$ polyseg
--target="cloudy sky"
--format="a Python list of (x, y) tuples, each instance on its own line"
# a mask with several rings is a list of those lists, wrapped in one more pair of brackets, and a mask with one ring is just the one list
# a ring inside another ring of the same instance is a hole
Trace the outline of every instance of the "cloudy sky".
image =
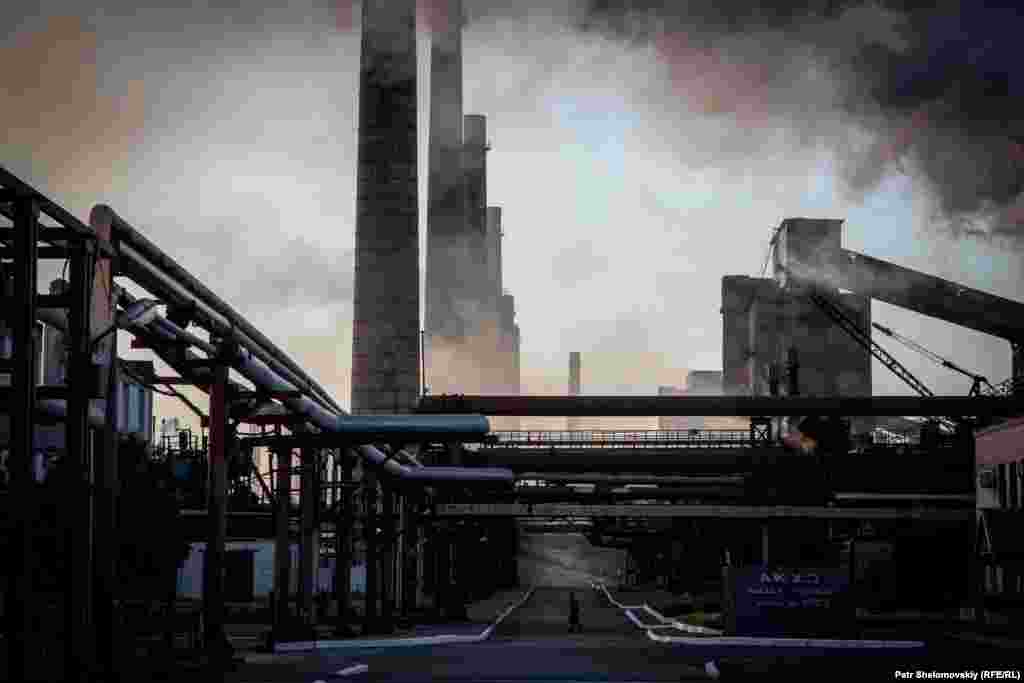
[[(679, 2), (671, 13), (656, 2), (615, 2), (465, 0), (471, 20), (464, 35), (465, 111), (488, 116), (488, 200), (503, 207), (505, 286), (515, 295), (522, 334), (524, 391), (532, 393), (564, 392), (569, 351), (583, 351), (584, 390), (593, 393), (654, 393), (658, 384), (682, 384), (685, 370), (721, 368), (720, 280), (726, 274), (759, 275), (773, 227), (790, 216), (844, 218), (846, 247), (1011, 298), (1024, 299), (1020, 242), (1022, 139), (1009, 121), (1019, 112), (1021, 82), (1009, 70), (1002, 10), (932, 13), (874, 4), (840, 3), (837, 10), (750, 14), (751, 3)], [(0, 71), (0, 162), (84, 219), (93, 204), (104, 201), (244, 314), (347, 406), (349, 399), (360, 5), (324, 0), (231, 3), (220, 0), (167, 9), (145, 2), (55, 0), (6, 8), (0, 59), (19, 68)], [(1010, 375), (1009, 348), (1003, 341), (877, 303), (874, 319), (997, 381)], [(897, 347), (887, 347), (937, 393), (965, 393), (971, 383)], [(421, 35), (420, 130), (426, 130), (428, 34)], [(876, 393), (907, 394), (897, 379), (875, 367)], [(425, 174), (421, 168), (421, 235), (425, 235)], [(941, 50), (923, 35), (952, 37)], [(185, 413), (166, 401), (157, 407), (166, 415)]]

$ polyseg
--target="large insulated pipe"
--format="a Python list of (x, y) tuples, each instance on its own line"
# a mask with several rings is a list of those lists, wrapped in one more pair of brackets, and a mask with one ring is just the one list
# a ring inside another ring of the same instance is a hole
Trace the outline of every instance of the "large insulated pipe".
[(302, 388), (326, 408), (340, 410), (333, 401), (322, 396), (312, 381), (294, 373), (275, 357), (276, 348), (266, 349), (243, 332), (239, 326), (233, 326), (233, 321), (225, 318), (207, 305), (170, 276), (126, 245), (120, 245), (120, 268), (132, 279), (167, 303), (174, 306), (190, 307), (195, 311), (198, 324), (207, 329), (214, 335), (227, 338), (234, 337), (240, 345), (251, 350), (279, 374)]
[[(317, 403), (304, 396), (299, 398), (287, 398), (282, 401), (289, 410), (304, 417), (322, 430), (340, 434), (349, 434), (355, 440), (368, 431), (390, 430), (395, 431), (407, 430), (418, 433), (433, 431), (439, 438), (452, 433), (485, 435), (489, 430), (488, 420), (481, 416), (432, 416), (392, 416), (384, 415), (355, 417), (327, 411)], [(502, 468), (461, 468), (409, 467), (398, 462), (373, 446), (365, 445), (358, 448), (359, 453), (371, 464), (382, 468), (391, 474), (406, 480), (427, 482), (462, 481), (513, 482), (514, 474), (511, 470)], [(268, 392), (296, 392), (297, 388), (276, 374), (264, 363), (242, 348), (232, 367), (258, 387)], [(159, 316), (141, 329), (169, 339), (178, 338), (183, 333), (176, 325)], [(193, 338), (203, 350), (214, 350), (206, 342)]]
[(341, 410), (328, 393), (311, 378), (290, 358), (225, 302), (118, 215), (107, 205), (97, 205), (94, 209), (103, 219), (110, 221), (115, 239), (119, 244), (119, 269), (167, 303), (185, 307), (191, 305), (195, 306), (197, 321), (212, 332), (226, 337), (233, 331), (235, 336), (243, 345), (253, 348), (267, 363), (279, 365), (297, 379), (297, 384), (304, 385), (329, 407)]

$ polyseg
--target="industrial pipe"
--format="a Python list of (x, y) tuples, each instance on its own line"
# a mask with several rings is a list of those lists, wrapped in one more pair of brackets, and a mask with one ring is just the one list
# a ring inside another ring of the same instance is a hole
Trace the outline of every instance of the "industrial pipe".
[[(282, 399), (282, 403), (293, 412), (304, 417), (320, 429), (337, 434), (347, 434), (355, 438), (368, 430), (418, 431), (429, 430), (438, 437), (454, 433), (464, 434), (475, 433), (482, 436), (490, 431), (487, 419), (481, 416), (350, 416), (327, 411), (319, 404), (306, 397)], [(404, 480), (429, 482), (450, 481), (512, 482), (515, 474), (509, 469), (497, 468), (411, 467), (402, 464), (370, 445), (358, 446), (359, 453), (369, 462)], [(240, 349), (232, 365), (238, 372), (263, 390), (271, 392), (297, 392), (297, 387), (285, 380), (245, 349)], [(180, 339), (185, 333), (178, 326), (159, 316), (146, 325), (129, 325), (129, 329), (137, 328), (149, 332), (156, 332), (167, 339)], [(193, 342), (213, 350), (212, 345), (193, 337)]]
[(179, 283), (134, 251), (130, 246), (120, 244), (121, 256), (121, 270), (129, 274), (131, 278), (163, 300), (178, 306), (193, 306), (202, 318), (198, 323), (215, 335), (228, 338), (234, 338), (242, 346), (261, 358), (268, 366), (273, 367), (276, 373), (286, 378), (295, 386), (301, 386), (324, 407), (333, 410), (340, 410), (334, 402), (316, 393), (314, 383), (303, 375), (296, 374), (278, 360), (273, 353), (264, 349), (241, 331), (238, 327), (232, 325), (232, 321), (225, 318), (199, 300)]
[[(141, 276), (147, 280), (146, 275), (157, 275), (161, 284), (173, 284), (179, 299), (176, 303), (180, 305), (194, 305), (210, 330), (225, 337), (232, 330), (242, 343), (266, 354), (268, 364), (280, 364), (285, 371), (281, 375), (293, 374), (297, 384), (303, 384), (312, 389), (320, 400), (333, 409), (341, 411), (330, 395), (297, 364), (224, 301), (125, 221), (110, 206), (98, 205), (93, 210), (104, 214), (102, 220), (109, 220), (120, 252), (120, 266), (134, 268), (136, 272), (144, 271)], [(158, 296), (163, 297), (162, 292), (154, 291)]]

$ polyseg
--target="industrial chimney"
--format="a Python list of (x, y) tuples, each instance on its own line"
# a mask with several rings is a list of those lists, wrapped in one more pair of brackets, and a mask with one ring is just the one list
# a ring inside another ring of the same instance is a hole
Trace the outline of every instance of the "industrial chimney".
[[(569, 363), (569, 373), (568, 394), (571, 396), (579, 396), (581, 389), (581, 357), (580, 352), (570, 352)], [(580, 429), (580, 424), (579, 417), (567, 417), (567, 429), (570, 431), (576, 431)]]
[(417, 174), (416, 0), (363, 0), (360, 90), (352, 380), (352, 410), (354, 414), (399, 413), (412, 411), (419, 392), (419, 277)]
[(459, 295), (460, 245), (464, 236), (466, 221), (462, 165), (463, 118), (462, 107), (462, 0), (448, 0), (443, 9), (444, 18), (432, 33), (430, 93), (428, 200), (426, 282), (426, 330), (428, 337), (461, 338), (466, 333), (456, 313), (455, 300)]

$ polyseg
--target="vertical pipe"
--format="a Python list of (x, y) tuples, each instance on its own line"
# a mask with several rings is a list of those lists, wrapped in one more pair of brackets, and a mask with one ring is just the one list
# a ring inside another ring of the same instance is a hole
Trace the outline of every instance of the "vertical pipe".
[(339, 637), (352, 636), (349, 625), (351, 602), (352, 535), (353, 531), (352, 493), (348, 485), (351, 480), (351, 459), (346, 449), (338, 449), (338, 457), (340, 468), (336, 463), (336, 470), (341, 471), (336, 484), (342, 484), (335, 489), (339, 498), (337, 503), (335, 525), (336, 560), (335, 567), (335, 600), (337, 608), (335, 632)]
[(408, 412), (415, 406), (419, 389), (419, 262), (417, 176), (417, 108), (415, 0), (364, 0), (363, 7), (359, 109), (358, 178), (353, 328), (352, 407), (353, 414)]
[(67, 508), (67, 537), (70, 559), (67, 565), (67, 577), (65, 661), (67, 680), (79, 680), (88, 668), (87, 658), (92, 651), (90, 620), (92, 569), (92, 467), (88, 420), (90, 395), (92, 391), (92, 364), (89, 351), (89, 311), (92, 299), (93, 244), (76, 243), (72, 248), (71, 263), (71, 300), (69, 310), (69, 369), (67, 385), (69, 389), (66, 422), (66, 446), (71, 465), (74, 469), (69, 504)]
[[(32, 656), (38, 644), (31, 633), (36, 605), (33, 580), (36, 569), (33, 557), (32, 524), (36, 502), (32, 482), (32, 460), (35, 431), (36, 384), (34, 375), (35, 357), (35, 340), (33, 332), (35, 326), (37, 295), (38, 204), (32, 199), (20, 199), (14, 202), (14, 301), (8, 309), (10, 317), (8, 321), (13, 333), (12, 376), (12, 400), (10, 404), (11, 446), (8, 464), (10, 480), (10, 505), (8, 513), (11, 517), (10, 560), (5, 608), (7, 623), (8, 676), (11, 681), (31, 680), (38, 665), (38, 657)], [(5, 295), (6, 283), (0, 282), (0, 296)]]
[(204, 638), (205, 644), (211, 655), (219, 655), (227, 641), (224, 629), (224, 561), (226, 534), (227, 486), (228, 399), (227, 395), (229, 366), (222, 361), (213, 368), (213, 380), (210, 393), (210, 432), (208, 458), (210, 470), (210, 494), (208, 500), (208, 535), (203, 570), (203, 614), (205, 629)]
[(302, 463), (300, 486), (301, 529), (299, 562), (300, 568), (300, 583), (299, 588), (302, 619), (305, 626), (310, 626), (314, 623), (313, 600), (315, 581), (316, 561), (318, 554), (318, 544), (316, 538), (315, 512), (318, 499), (316, 477), (318, 465), (318, 452), (311, 448), (303, 448), (301, 453)]
[(276, 497), (277, 506), (275, 518), (276, 527), (274, 556), (275, 562), (275, 573), (274, 586), (275, 600), (274, 611), (275, 615), (273, 629), (275, 641), (283, 639), (290, 622), (289, 600), (290, 596), (291, 555), (289, 539), (290, 493), (291, 463), (292, 451), (285, 446), (275, 453), (277, 461)]
[(375, 633), (377, 628), (379, 562), (378, 551), (377, 485), (375, 475), (371, 472), (364, 470), (364, 497), (365, 501), (364, 530), (366, 549), (365, 573), (366, 581), (365, 590), (364, 635)]
[(381, 578), (380, 582), (381, 596), (381, 614), (380, 627), (382, 633), (391, 633), (393, 629), (394, 603), (395, 553), (394, 555), (395, 539), (394, 506), (395, 497), (391, 484), (382, 485), (382, 526), (383, 545), (381, 552)]

